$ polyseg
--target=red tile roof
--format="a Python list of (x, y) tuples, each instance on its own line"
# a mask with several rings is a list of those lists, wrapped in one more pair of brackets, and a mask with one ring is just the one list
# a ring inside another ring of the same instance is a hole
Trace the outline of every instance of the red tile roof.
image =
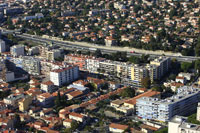
[(144, 124), (143, 123), (140, 127), (145, 129), (149, 129), (155, 131), (159, 130), (158, 129), (158, 128)]
[(84, 93), (81, 91), (78, 90), (71, 92), (66, 95), (69, 95), (73, 97), (76, 97), (82, 95)]
[(78, 117), (82, 119), (84, 116), (78, 113), (72, 112), (68, 115), (70, 115), (76, 117)]
[(44, 82), (41, 84), (48, 85), (53, 85), (55, 84), (51, 81), (46, 81), (48, 82)]
[(117, 123), (112, 123), (108, 126), (111, 128), (115, 128), (117, 129), (126, 130), (128, 127), (128, 125), (116, 124)]
[(134, 97), (129, 99), (126, 101), (124, 102), (127, 103), (135, 105), (136, 104), (136, 100), (142, 97), (150, 97), (155, 96), (160, 94), (161, 93), (156, 91), (150, 90), (146, 92)]

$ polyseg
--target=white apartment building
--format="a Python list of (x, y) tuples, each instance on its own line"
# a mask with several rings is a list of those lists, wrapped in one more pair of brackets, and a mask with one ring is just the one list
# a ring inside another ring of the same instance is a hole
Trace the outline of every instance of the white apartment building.
[(200, 133), (200, 125), (198, 125), (190, 123), (187, 122), (187, 117), (177, 116), (173, 117), (168, 123), (168, 133)]
[(41, 69), (40, 60), (31, 56), (23, 56), (22, 59), (22, 68), (30, 74), (33, 75), (40, 75), (41, 71)]
[(93, 57), (91, 58), (87, 58), (86, 61), (86, 69), (91, 72), (96, 73), (98, 69), (100, 66), (99, 67), (100, 62), (106, 60), (103, 58), (97, 58)]
[(21, 55), (22, 56), (26, 55), (25, 54), (24, 47), (23, 45), (15, 45), (11, 47), (10, 50), (12, 56), (17, 57)]
[(66, 83), (70, 83), (78, 79), (79, 75), (79, 67), (77, 66), (69, 66), (65, 68), (55, 69), (50, 72), (50, 80), (55, 84), (53, 85), (60, 86)]
[(139, 118), (148, 120), (155, 120), (164, 122), (168, 121), (173, 117), (176, 115), (188, 115), (192, 113), (196, 110), (197, 104), (200, 100), (200, 89), (187, 86), (184, 86), (177, 89), (177, 94), (173, 96), (166, 99), (159, 100), (158, 98), (144, 97), (137, 99), (136, 106), (136, 113)]
[(6, 51), (6, 48), (5, 41), (4, 41), (0, 39), (0, 53), (2, 53)]

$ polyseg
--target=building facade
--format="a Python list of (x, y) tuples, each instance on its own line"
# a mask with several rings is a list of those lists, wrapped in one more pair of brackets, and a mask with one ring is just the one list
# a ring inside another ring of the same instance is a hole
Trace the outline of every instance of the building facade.
[(159, 66), (158, 67), (159, 78), (165, 75), (168, 71), (170, 67), (171, 61), (172, 60), (168, 57), (163, 56), (158, 58), (157, 58), (150, 62), (151, 65)]
[(197, 105), (200, 100), (200, 89), (187, 86), (184, 86), (177, 89), (177, 94), (173, 96), (166, 99), (159, 100), (158, 98), (144, 97), (137, 99), (136, 106), (136, 113), (139, 118), (144, 119), (155, 120), (165, 122), (170, 120), (173, 116), (178, 115), (188, 115), (196, 110)]
[(0, 53), (2, 53), (6, 51), (6, 48), (5, 41), (4, 41), (0, 39)]
[(25, 54), (24, 47), (23, 45), (15, 45), (11, 47), (10, 51), (12, 56), (17, 57), (21, 55), (22, 56), (26, 55)]
[(50, 74), (50, 80), (55, 84), (53, 85), (60, 86), (64, 84), (69, 83), (70, 83), (78, 79), (79, 75), (79, 67), (77, 66), (68, 66), (68, 67), (57, 69), (51, 71)]
[(196, 124), (194, 124), (187, 122), (187, 117), (177, 116), (173, 117), (168, 123), (168, 133), (200, 133), (200, 126)]
[(33, 75), (40, 75), (41, 73), (41, 69), (40, 60), (35, 58), (31, 56), (32, 57), (28, 56), (23, 56), (22, 61), (22, 68), (30, 74)]

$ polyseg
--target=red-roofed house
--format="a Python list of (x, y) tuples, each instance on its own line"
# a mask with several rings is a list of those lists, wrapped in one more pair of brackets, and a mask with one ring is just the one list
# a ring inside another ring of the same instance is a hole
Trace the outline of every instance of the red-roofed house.
[(37, 96), (37, 100), (39, 101), (41, 106), (48, 107), (52, 106), (54, 102), (55, 97), (53, 96), (49, 93), (45, 93), (41, 94)]
[(54, 83), (51, 81), (48, 81), (41, 83), (41, 90), (45, 92), (49, 92), (50, 93), (54, 91), (55, 89)]
[(112, 122), (109, 126), (109, 131), (112, 132), (121, 133), (125, 131), (127, 128), (128, 130), (128, 125), (124, 125), (113, 123)]
[(176, 82), (179, 83), (181, 83), (185, 85), (187, 80), (185, 79), (187, 78), (183, 77), (177, 76), (176, 78)]
[(78, 113), (72, 112), (69, 114), (69, 119), (81, 122), (84, 122), (86, 118), (84, 115)]
[(71, 92), (67, 94), (68, 100), (69, 100), (79, 97), (83, 95), (83, 92), (78, 90)]
[(71, 126), (71, 124), (73, 120), (69, 119), (65, 119), (63, 122), (63, 126), (67, 127), (65, 128), (70, 128)]

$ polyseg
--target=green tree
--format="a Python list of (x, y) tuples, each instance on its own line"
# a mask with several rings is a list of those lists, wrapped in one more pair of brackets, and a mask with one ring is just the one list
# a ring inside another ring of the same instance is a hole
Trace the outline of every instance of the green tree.
[(199, 71), (198, 72), (199, 74), (200, 70), (200, 60), (196, 60), (195, 63), (195, 70)]
[(59, 90), (57, 96), (55, 100), (55, 105), (56, 107), (60, 107), (61, 105), (61, 99), (60, 92)]
[(142, 87), (149, 89), (151, 86), (151, 81), (149, 77), (146, 77), (141, 80)]
[(139, 64), (140, 62), (140, 58), (135, 56), (130, 56), (128, 59), (128, 61), (135, 64)]
[(71, 126), (71, 128), (68, 128), (64, 130), (64, 133), (71, 133), (77, 129), (79, 125), (80, 124), (75, 121), (72, 121)]
[(167, 89), (166, 88), (164, 85), (157, 85), (153, 87), (152, 86), (152, 90), (162, 92)]
[(97, 91), (97, 86), (93, 83), (89, 83), (84, 86), (88, 87), (90, 90), (91, 91)]
[(187, 120), (189, 123), (197, 124), (200, 125), (200, 121), (196, 120), (196, 114), (197, 116), (196, 112), (195, 114), (190, 115)]
[(15, 128), (20, 128), (21, 124), (20, 116), (17, 114), (15, 114), (14, 117), (15, 124), (14, 125)]
[(155, 131), (155, 133), (168, 133), (168, 128), (167, 127), (165, 128), (158, 130), (160, 131)]
[(125, 88), (120, 94), (123, 98), (127, 97), (131, 97), (130, 98), (135, 96), (135, 90), (133, 88), (129, 87)]
[(101, 87), (101, 89), (106, 90), (108, 90), (109, 86), (109, 85), (110, 84), (106, 83), (102, 85), (104, 86)]
[(195, 54), (196, 56), (200, 56), (200, 37), (199, 35), (198, 39), (195, 49)]
[(97, 49), (94, 54), (95, 57), (102, 57), (102, 54), (100, 49)]
[(181, 65), (181, 70), (185, 72), (189, 72), (190, 69), (193, 68), (193, 64), (188, 62), (182, 62)]

